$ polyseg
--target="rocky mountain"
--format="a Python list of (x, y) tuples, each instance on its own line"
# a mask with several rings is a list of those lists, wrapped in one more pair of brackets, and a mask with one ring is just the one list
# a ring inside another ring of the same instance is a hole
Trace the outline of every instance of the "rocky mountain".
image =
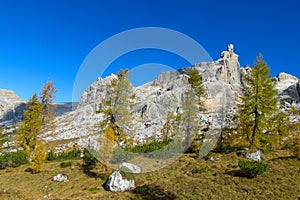
[(26, 107), (26, 102), (19, 97), (15, 92), (10, 90), (0, 89), (0, 122), (8, 124), (10, 123), (11, 124), (15, 123), (21, 119), (22, 119), (23, 113), (23, 111)]
[[(166, 121), (167, 114), (171, 112), (180, 112), (181, 97), (188, 85), (188, 79), (187, 72), (190, 68), (182, 68), (182, 69), (160, 73), (156, 80), (135, 88), (134, 91), (136, 98), (133, 106), (133, 110), (135, 115), (133, 122), (136, 130), (135, 139), (140, 142), (144, 142), (148, 137), (153, 136), (159, 137), (161, 129)], [(244, 84), (243, 78), (251, 68), (249, 67), (241, 68), (238, 59), (238, 55), (234, 53), (233, 45), (228, 45), (227, 50), (222, 52), (219, 60), (212, 62), (204, 62), (196, 64), (191, 67), (197, 70), (202, 76), (207, 95), (205, 102), (206, 111), (202, 116), (202, 123), (205, 128), (212, 129), (216, 127), (220, 127), (227, 116), (235, 113), (236, 107), (241, 89)], [(97, 125), (103, 118), (102, 114), (96, 114), (100, 100), (104, 97), (107, 91), (107, 84), (117, 76), (113, 74), (105, 78), (99, 78), (85, 90), (76, 109), (70, 112), (71, 105), (61, 105), (61, 111), (56, 120), (57, 127), (55, 133), (44, 133), (44, 137), (46, 141), (59, 140), (67, 140), (78, 143), (81, 146), (97, 146), (96, 140), (98, 136), (99, 127)], [(280, 73), (275, 79), (279, 96), (285, 101), (287, 106), (295, 105), (300, 107), (300, 80), (293, 76), (285, 73)], [(1, 100), (0, 105), (2, 116), (8, 116), (1, 119), (15, 119), (17, 109), (19, 104), (15, 103), (11, 105), (7, 102), (17, 102), (18, 98), (12, 93), (6, 92), (6, 98), (2, 101), (2, 93), (0, 93)], [(4, 110), (1, 106), (7, 104)], [(20, 103), (25, 103), (19, 99)], [(6, 104), (1, 103), (6, 102)]]
[[(180, 112), (181, 96), (186, 89), (188, 84), (188, 79), (187, 72), (190, 68), (182, 68), (182, 69), (160, 73), (156, 80), (134, 88), (136, 99), (133, 108), (135, 115), (134, 121), (136, 132), (135, 139), (140, 142), (144, 142), (149, 137), (154, 135), (158, 138), (161, 134), (160, 131), (166, 121), (166, 117), (169, 112)], [(203, 83), (207, 93), (207, 97), (205, 102), (206, 110), (202, 117), (203, 125), (209, 128), (220, 127), (220, 118), (225, 117), (222, 115), (233, 115), (236, 109), (236, 105), (240, 91), (244, 84), (243, 78), (251, 68), (249, 67), (241, 68), (238, 59), (238, 55), (233, 52), (233, 45), (228, 45), (227, 51), (222, 51), (220, 59), (214, 62), (204, 62), (191, 66), (200, 72), (203, 78)], [(67, 139), (76, 138), (79, 145), (84, 146), (91, 144), (96, 145), (96, 134), (99, 129), (96, 125), (103, 119), (101, 114), (96, 114), (95, 112), (101, 99), (106, 95), (106, 85), (117, 76), (113, 74), (105, 78), (98, 78), (83, 94), (77, 109), (67, 114), (57, 118), (57, 128), (56, 133), (47, 136), (46, 140)], [(295, 77), (281, 72), (276, 78), (278, 93), (288, 104), (299, 102), (299, 80)]]
[[(5, 125), (9, 126), (14, 125), (18, 122), (23, 119), (23, 113), (26, 108), (26, 101), (22, 99), (13, 91), (4, 89), (0, 89), (0, 125)], [(71, 102), (69, 103), (60, 103), (56, 104), (56, 116), (58, 117), (72, 111), (72, 107), (75, 106), (75, 107), (79, 104), (75, 102)]]

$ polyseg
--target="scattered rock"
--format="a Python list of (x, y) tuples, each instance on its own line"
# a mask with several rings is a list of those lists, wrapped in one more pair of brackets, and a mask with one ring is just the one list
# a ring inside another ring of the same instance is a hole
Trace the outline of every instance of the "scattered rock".
[(114, 171), (109, 177), (107, 181), (106, 186), (105, 186), (107, 190), (115, 192), (121, 192), (129, 190), (134, 187), (134, 180), (130, 180), (124, 179), (119, 171)]
[(68, 182), (69, 181), (67, 176), (62, 174), (63, 173), (61, 173), (57, 174), (56, 176), (54, 176), (52, 180), (58, 182)]
[(51, 196), (51, 194), (47, 194), (49, 195), (44, 195), (43, 199), (44, 198), (45, 199), (49, 199)]
[(257, 150), (256, 151), (248, 152), (237, 152), (237, 154), (239, 157), (243, 157), (250, 160), (255, 161), (259, 161), (263, 160), (263, 155), (261, 151)]
[(246, 152), (245, 157), (245, 158), (255, 161), (261, 161), (262, 159), (262, 152), (258, 150), (257, 151), (251, 152)]
[(212, 157), (207, 157), (206, 161), (207, 160), (212, 161), (218, 161), (220, 159), (217, 157), (215, 158), (211, 156)]

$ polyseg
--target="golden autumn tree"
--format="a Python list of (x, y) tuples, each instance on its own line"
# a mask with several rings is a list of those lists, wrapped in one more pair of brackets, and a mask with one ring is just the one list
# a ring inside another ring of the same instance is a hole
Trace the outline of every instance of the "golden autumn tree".
[(18, 140), (19, 145), (24, 149), (27, 154), (28, 159), (34, 150), (36, 145), (38, 134), (40, 133), (42, 125), (42, 114), (43, 108), (36, 93), (30, 99), (27, 104), (27, 108), (24, 112), (24, 117), (23, 121), (19, 123), (19, 129), (17, 130)]
[(129, 77), (129, 70), (120, 70), (116, 75), (118, 76), (112, 80), (108, 87), (106, 98), (101, 100), (100, 107), (98, 113), (103, 113), (105, 117), (104, 121), (101, 122), (100, 126), (104, 129), (112, 129), (115, 135), (115, 141), (118, 143), (131, 141), (127, 139), (132, 136), (133, 129), (132, 131), (132, 123), (133, 115), (131, 111), (132, 103), (132, 99), (134, 98), (133, 91), (133, 87), (130, 82)]
[(43, 141), (38, 141), (35, 148), (33, 152), (32, 158), (31, 159), (32, 173), (37, 173), (41, 172), (42, 168), (43, 168), (44, 162), (46, 158), (46, 149), (44, 144)]
[(113, 155), (113, 150), (116, 144), (115, 137), (115, 133), (112, 127), (110, 126), (108, 126), (108, 127), (104, 129), (103, 134), (100, 138), (99, 140), (100, 146), (99, 155), (101, 163), (105, 166), (105, 171), (107, 174), (110, 165), (110, 161)]

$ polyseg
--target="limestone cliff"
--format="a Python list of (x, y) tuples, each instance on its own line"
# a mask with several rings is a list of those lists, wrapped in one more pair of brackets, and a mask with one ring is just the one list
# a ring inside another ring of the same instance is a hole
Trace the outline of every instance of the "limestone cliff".
[[(140, 142), (144, 142), (147, 137), (154, 136), (159, 137), (161, 129), (165, 123), (167, 114), (171, 112), (180, 112), (181, 98), (188, 85), (188, 77), (187, 72), (192, 68), (190, 67), (161, 73), (155, 80), (138, 87), (134, 88), (135, 97), (135, 101), (133, 106), (134, 118), (135, 139)], [(228, 45), (227, 50), (222, 52), (219, 60), (212, 62), (204, 62), (196, 64), (192, 67), (197, 70), (203, 79), (203, 84), (207, 93), (205, 103), (206, 110), (202, 116), (202, 124), (208, 128), (220, 126), (228, 115), (234, 115), (236, 111), (236, 105), (239, 100), (240, 91), (244, 84), (244, 76), (251, 71), (250, 67), (241, 68), (238, 59), (238, 55), (234, 52), (233, 45)], [(96, 145), (95, 139), (99, 136), (100, 129), (97, 125), (103, 118), (102, 114), (95, 114), (101, 99), (106, 96), (107, 89), (107, 85), (117, 76), (113, 74), (105, 78), (99, 78), (85, 90), (76, 109), (70, 112), (71, 104), (60, 104), (58, 107), (58, 115), (56, 119), (56, 123), (57, 127), (55, 133), (44, 133), (45, 140), (65, 140), (72, 139), (82, 146), (91, 145)], [(0, 90), (0, 122), (15, 122), (19, 120), (25, 107), (24, 101), (17, 96), (14, 92), (5, 90)], [(295, 105), (300, 107), (300, 83), (299, 79), (291, 75), (285, 73), (281, 73), (275, 78), (278, 95), (285, 101), (288, 106)]]

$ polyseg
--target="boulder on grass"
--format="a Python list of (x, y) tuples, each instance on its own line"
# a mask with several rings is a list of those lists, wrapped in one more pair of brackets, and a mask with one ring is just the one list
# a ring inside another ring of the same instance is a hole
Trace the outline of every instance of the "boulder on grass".
[(69, 181), (67, 176), (62, 174), (63, 173), (60, 173), (58, 174), (52, 178), (53, 181), (60, 182), (68, 182)]
[(107, 181), (106, 186), (105, 186), (107, 190), (115, 192), (121, 192), (129, 190), (134, 187), (134, 180), (130, 180), (124, 179), (119, 171), (114, 171), (109, 177)]
[(253, 152), (246, 152), (245, 157), (246, 158), (250, 160), (257, 161), (261, 161), (262, 159), (262, 152), (258, 150), (257, 150)]

